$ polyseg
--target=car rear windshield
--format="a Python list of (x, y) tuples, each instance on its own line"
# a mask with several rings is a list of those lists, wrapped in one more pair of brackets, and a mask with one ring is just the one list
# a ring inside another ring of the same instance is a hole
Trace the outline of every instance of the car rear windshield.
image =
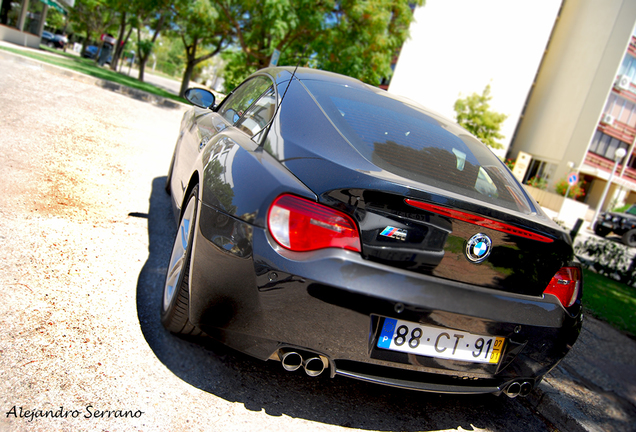
[(477, 139), (454, 124), (444, 124), (414, 106), (364, 88), (357, 88), (319, 81), (305, 80), (304, 84), (342, 135), (368, 160), (380, 168), (405, 178), (476, 199), (488, 201), (499, 206), (529, 214), (532, 207), (515, 179), (499, 159)]

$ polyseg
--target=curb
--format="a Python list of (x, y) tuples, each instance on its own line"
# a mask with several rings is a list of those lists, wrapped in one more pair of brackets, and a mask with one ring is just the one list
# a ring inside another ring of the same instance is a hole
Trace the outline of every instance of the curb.
[(44, 62), (11, 52), (0, 49), (0, 59), (31, 64), (39, 67), (49, 72), (59, 75), (66, 76), (78, 81), (88, 84), (92, 84), (105, 89), (142, 101), (154, 104), (155, 105), (172, 109), (186, 107), (187, 105), (176, 101), (149, 93), (142, 90), (136, 89), (114, 82), (98, 78)]
[(539, 385), (526, 399), (528, 405), (553, 425), (560, 431), (577, 432), (599, 432), (603, 430), (594, 425), (584, 413), (580, 411), (577, 405), (551, 384), (550, 377), (546, 377)]

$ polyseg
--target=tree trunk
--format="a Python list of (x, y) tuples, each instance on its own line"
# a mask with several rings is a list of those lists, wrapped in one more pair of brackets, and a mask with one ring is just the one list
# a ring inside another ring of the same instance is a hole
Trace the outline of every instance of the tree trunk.
[[(144, 76), (145, 66), (152, 52), (152, 49), (144, 55), (138, 48), (139, 73), (138, 79), (143, 82)], [(156, 28), (152, 38), (152, 45), (154, 48), (154, 44), (162, 28), (166, 15), (162, 14), (157, 24), (157, 28)], [(138, 42), (140, 38), (140, 31), (138, 27)]]
[(126, 17), (127, 13), (123, 12), (121, 15), (121, 19), (118, 37), (112, 57), (111, 63), (110, 65), (111, 69), (116, 71), (123, 46), (123, 43), (122, 43), (125, 31), (126, 23)]
[(188, 46), (183, 35), (182, 38), (186, 52), (186, 68), (184, 73), (179, 96), (183, 97), (189, 85), (195, 66), (199, 63), (212, 57), (217, 54), (223, 49), (224, 37), (221, 37), (214, 51), (201, 56), (197, 59), (196, 55), (198, 42), (198, 38), (193, 41), (192, 45)]
[(196, 38), (193, 40), (191, 45), (187, 45), (186, 38), (182, 34), (182, 41), (184, 45), (186, 52), (186, 66), (183, 77), (179, 94), (180, 97), (184, 97), (185, 92), (188, 88), (193, 73), (194, 67), (196, 64), (196, 54), (198, 42)]
[(189, 58), (187, 62), (183, 77), (179, 94), (180, 97), (184, 97), (185, 91), (189, 88), (189, 84), (196, 64), (193, 59)]
[[(139, 64), (139, 72), (138, 79), (142, 82), (144, 81), (144, 77), (145, 67), (146, 61), (140, 61)], [(147, 61), (147, 58), (146, 59)]]

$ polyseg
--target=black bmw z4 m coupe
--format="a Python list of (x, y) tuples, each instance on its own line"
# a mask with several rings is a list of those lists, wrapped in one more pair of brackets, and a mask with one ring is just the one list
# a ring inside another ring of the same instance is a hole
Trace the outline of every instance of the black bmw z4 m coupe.
[(302, 370), (311, 376), (327, 373), (402, 388), (443, 393), (527, 395), (570, 350), (582, 326), (582, 274), (569, 235), (547, 217), (500, 160), (465, 129), (414, 102), (343, 76), (309, 68), (267, 68), (252, 75), (216, 106), (213, 94), (203, 89), (188, 89), (186, 97), (194, 106), (184, 115), (165, 187), (171, 195), (178, 226), (163, 293), (161, 316), (165, 328), (177, 334), (206, 334), (239, 351), (263, 360), (280, 361), (287, 371)]

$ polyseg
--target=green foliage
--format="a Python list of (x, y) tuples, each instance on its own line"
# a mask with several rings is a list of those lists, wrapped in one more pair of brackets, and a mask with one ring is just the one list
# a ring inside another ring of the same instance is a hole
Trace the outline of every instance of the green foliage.
[(533, 177), (527, 181), (527, 184), (538, 189), (544, 190), (548, 189), (547, 188), (548, 183), (547, 180), (540, 177)]
[(90, 43), (95, 40), (103, 33), (110, 31), (115, 32), (116, 28), (115, 24), (116, 16), (114, 0), (76, 0), (74, 5), (69, 11), (69, 20), (73, 23), (75, 30), (85, 32), (86, 42)]
[(63, 13), (54, 8), (49, 8), (46, 17), (46, 25), (58, 30), (64, 29), (66, 23), (66, 19)]
[(507, 159), (506, 158), (505, 163), (509, 170), (513, 171), (516, 163), (516, 161), (512, 159), (511, 159)]
[(197, 65), (228, 48), (233, 50), (227, 54), (228, 65), (225, 78), (229, 90), (252, 72), (268, 65), (274, 50), (281, 51), (279, 65), (295, 65), (310, 66), (349, 75), (375, 85), (391, 75), (391, 62), (408, 36), (409, 27), (413, 17), (410, 7), (424, 4), (424, 0), (294, 0), (178, 0), (169, 2), (165, 0), (76, 0), (70, 17), (78, 30), (84, 32), (89, 43), (95, 41), (101, 33), (110, 32), (127, 41), (132, 28), (138, 28), (139, 58), (144, 62), (158, 45), (148, 45), (142, 39), (146, 34), (144, 29), (151, 29), (150, 34), (154, 40), (156, 32), (162, 25), (169, 29), (170, 37), (180, 39), (184, 53), (179, 59), (157, 60), (160, 65), (184, 65), (182, 91), (187, 87)]
[(221, 19), (221, 6), (208, 0), (179, 0), (173, 4), (174, 18), (171, 31), (181, 39), (185, 53), (185, 67), (180, 92), (182, 96), (188, 87), (196, 65), (208, 59), (217, 54), (227, 47), (231, 41), (231, 35), (229, 23), (226, 19)]
[(455, 102), (454, 109), (456, 113), (457, 122), (463, 127), (478, 138), (485, 144), (496, 149), (504, 148), (497, 140), (504, 138), (499, 132), (503, 123), (507, 117), (505, 114), (498, 113), (490, 110), (490, 106), (489, 101), (493, 98), (490, 95), (490, 85), (487, 85), (481, 95), (474, 93), (464, 99), (460, 98)]
[(166, 74), (175, 77), (180, 76), (183, 71), (185, 59), (183, 44), (173, 33), (165, 33), (154, 43), (153, 52), (156, 55), (157, 69)]
[(313, 43), (317, 66), (322, 69), (352, 76), (372, 85), (379, 85), (383, 79), (391, 75), (391, 62), (408, 36), (413, 16), (409, 3), (421, 6), (425, 1), (410, 2), (403, 0), (370, 0), (366, 1), (357, 1), (337, 2), (336, 7), (323, 25), (324, 29)]
[(631, 204), (627, 204), (620, 206), (613, 209), (612, 212), (621, 213), (625, 213), (631, 206)]
[(154, 44), (153, 40), (147, 39), (143, 39), (137, 42), (137, 47), (140, 54), (146, 55), (146, 56), (150, 54), (153, 48)]
[(390, 62), (408, 35), (408, 29), (413, 16), (408, 4), (421, 5), (423, 0), (410, 1), (404, 0), (351, 0), (345, 1), (327, 0), (319, 2), (312, 0), (251, 0), (235, 1), (215, 0), (232, 27), (232, 34), (244, 55), (245, 63), (241, 64), (236, 56), (232, 56), (232, 66), (227, 70), (231, 77), (225, 79), (233, 83), (236, 76), (246, 76), (252, 71), (268, 66), (271, 57), (275, 49), (281, 52), (278, 65), (306, 65), (351, 76), (376, 86), (391, 73)]
[(255, 70), (268, 66), (271, 56), (276, 48), (281, 52), (280, 64), (295, 63), (297, 58), (305, 49), (307, 43), (316, 38), (320, 32), (325, 15), (334, 7), (335, 2), (331, 0), (316, 2), (312, 0), (248, 0), (236, 1), (214, 0), (231, 26), (231, 33), (236, 42), (237, 48), (243, 51), (246, 69)]
[(568, 198), (577, 199), (585, 195), (584, 185), (586, 184), (582, 181), (580, 181), (575, 185), (570, 187), (568, 193), (568, 184), (567, 179), (563, 178), (557, 184), (555, 188), (557, 194), (565, 197), (566, 191), (568, 194)]
[(245, 52), (241, 51), (227, 50), (222, 55), (223, 59), (227, 62), (224, 68), (223, 74), (224, 80), (224, 86), (227, 91), (234, 89), (252, 73), (256, 71), (256, 66), (248, 66)]

